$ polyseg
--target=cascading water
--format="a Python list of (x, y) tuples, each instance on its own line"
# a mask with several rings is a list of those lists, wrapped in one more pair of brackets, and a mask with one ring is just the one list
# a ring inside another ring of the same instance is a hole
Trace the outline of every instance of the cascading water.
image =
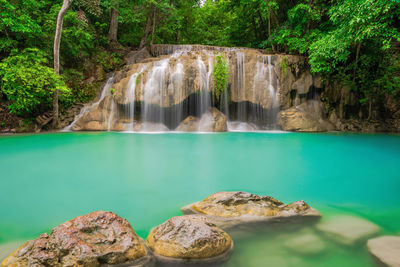
[[(162, 108), (156, 108), (158, 107), (162, 107), (163, 105), (164, 96), (166, 95), (167, 81), (166, 79), (167, 75), (167, 71), (169, 67), (169, 59), (164, 59), (155, 63), (150, 73), (147, 81), (144, 86), (144, 103), (142, 107), (142, 130), (149, 131), (147, 122), (149, 121), (157, 123), (162, 123), (164, 118), (164, 113)], [(148, 103), (156, 103), (156, 105), (150, 104)]]
[[(89, 113), (92, 110), (98, 107), (100, 103), (104, 100), (106, 96), (111, 95), (111, 93), (110, 89), (111, 89), (114, 82), (114, 73), (107, 81), (105, 85), (104, 86), (99, 99), (97, 102), (87, 105), (84, 106), (71, 124), (63, 129), (63, 131), (67, 132), (75, 129), (74, 128), (74, 127), (79, 120), (80, 119), (85, 115)], [(111, 119), (107, 120), (110, 121), (110, 120)]]
[[(179, 59), (176, 65), (175, 70), (171, 75), (171, 81), (170, 85), (172, 85), (171, 90), (177, 91), (178, 100), (184, 98), (183, 91), (184, 70), (184, 66)], [(183, 116), (183, 106), (182, 102), (180, 102), (176, 104), (176, 110), (174, 118), (175, 125), (176, 124), (180, 122), (184, 119)]]
[(200, 95), (197, 107), (197, 112), (198, 116), (200, 116), (208, 110), (211, 105), (210, 94), (210, 79), (212, 72), (212, 60), (209, 56), (209, 66), (208, 70), (201, 56), (199, 56), (197, 60), (198, 61), (199, 81), (200, 87), (200, 91), (199, 93)]
[[(236, 55), (236, 59), (237, 79), (237, 85), (236, 83), (237, 89), (236, 87), (238, 99), (242, 98), (243, 100), (243, 95), (245, 92), (245, 63), (244, 65), (245, 58), (245, 54), (242, 52), (238, 52)], [(246, 103), (242, 103), (238, 101), (237, 106), (238, 104), (237, 111), (237, 119), (240, 121), (247, 121), (247, 110)]]
[[(275, 69), (276, 57), (268, 55), (264, 55), (257, 50), (220, 48), (213, 47), (209, 51), (197, 46), (184, 46), (180, 51), (178, 46), (162, 47), (162, 51), (154, 52), (163, 56), (149, 60), (145, 63), (139, 63), (128, 66), (124, 70), (127, 74), (119, 74), (116, 82), (111, 78), (104, 87), (99, 101), (90, 106), (84, 108), (77, 118), (80, 122), (80, 129), (86, 129), (126, 131), (164, 131), (177, 128), (180, 123), (191, 116), (197, 118), (199, 130), (203, 129), (202, 124), (206, 125), (204, 129), (209, 129), (210, 123), (215, 123), (215, 107), (220, 109), (228, 121), (228, 130), (249, 131), (259, 129), (274, 129), (276, 125), (276, 119), (279, 108), (279, 81)], [(227, 87), (220, 97), (218, 103), (213, 102), (216, 100), (213, 94), (213, 67), (215, 56), (220, 53), (227, 59), (229, 74)], [(69, 128), (74, 130), (75, 121)], [(109, 91), (113, 87), (113, 94)]]

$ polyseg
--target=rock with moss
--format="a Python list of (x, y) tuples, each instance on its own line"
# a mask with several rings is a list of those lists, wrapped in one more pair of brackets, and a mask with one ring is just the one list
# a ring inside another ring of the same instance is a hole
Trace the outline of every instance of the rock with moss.
[(200, 264), (209, 265), (221, 263), (229, 259), (230, 254), (233, 249), (233, 242), (230, 236), (224, 231), (208, 220), (205, 216), (195, 215), (186, 215), (171, 218), (162, 224), (152, 229), (147, 239), (147, 245), (153, 252), (157, 260), (165, 264), (175, 266), (183, 264)]
[(302, 217), (317, 218), (321, 217), (320, 213), (301, 200), (287, 205), (272, 197), (268, 196), (261, 196), (245, 192), (237, 191), (239, 192), (219, 192), (211, 195), (201, 201), (186, 206), (181, 209), (184, 214), (201, 214), (207, 216), (210, 220), (223, 228), (228, 228), (243, 224), (283, 221), (290, 219)]
[(84, 216), (80, 216), (72, 220), (66, 222), (54, 228), (50, 234), (45, 233), (35, 240), (28, 241), (2, 262), (0, 267), (50, 266), (58, 267), (65, 266), (129, 266), (149, 266), (153, 259), (151, 254), (146, 247), (144, 243), (135, 233), (128, 221), (111, 212), (96, 211)]

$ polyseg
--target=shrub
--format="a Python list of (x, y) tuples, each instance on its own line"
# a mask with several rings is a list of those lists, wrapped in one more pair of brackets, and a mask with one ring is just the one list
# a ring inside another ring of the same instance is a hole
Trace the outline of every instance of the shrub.
[(215, 57), (216, 61), (213, 66), (213, 71), (214, 91), (215, 95), (217, 99), (218, 101), (220, 96), (220, 94), (221, 96), (225, 89), (227, 84), (229, 71), (226, 59), (221, 55), (223, 54), (219, 54)]
[(51, 109), (53, 94), (56, 89), (60, 90), (60, 100), (68, 100), (69, 94), (69, 90), (60, 76), (55, 74), (54, 70), (46, 65), (48, 61), (43, 52), (35, 48), (28, 48), (20, 52), (13, 50), (9, 57), (5, 58), (0, 64), (0, 77), (2, 85), (1, 89), (4, 94), (12, 103), (9, 107), (11, 113), (22, 115), (32, 115)]

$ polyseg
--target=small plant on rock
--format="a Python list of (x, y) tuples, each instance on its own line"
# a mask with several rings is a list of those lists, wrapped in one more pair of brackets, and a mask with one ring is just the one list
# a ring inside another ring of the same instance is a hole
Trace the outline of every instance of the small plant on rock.
[(220, 96), (220, 94), (221, 96), (226, 88), (228, 80), (229, 68), (226, 60), (222, 54), (218, 54), (215, 59), (215, 62), (213, 66), (213, 72), (214, 92), (217, 99), (218, 101)]

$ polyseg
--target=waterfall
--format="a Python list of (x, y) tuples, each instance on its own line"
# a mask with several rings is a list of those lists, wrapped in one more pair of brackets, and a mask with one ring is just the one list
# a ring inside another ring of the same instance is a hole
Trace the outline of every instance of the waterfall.
[(110, 89), (111, 89), (114, 82), (114, 75), (113, 73), (109, 79), (108, 79), (101, 92), (101, 94), (99, 100), (94, 103), (86, 105), (82, 108), (80, 112), (75, 118), (73, 122), (62, 130), (63, 132), (67, 132), (71, 131), (76, 124), (78, 120), (95, 108), (99, 106), (99, 105), (104, 99), (107, 95), (111, 95)]
[[(236, 83), (237, 96), (238, 100), (244, 98), (245, 88), (245, 63), (244, 65), (245, 59), (245, 54), (242, 52), (237, 52), (236, 56), (237, 84)], [(240, 121), (247, 121), (247, 108), (246, 103), (245, 103), (238, 101), (237, 106), (238, 104), (237, 111), (237, 119)]]
[[(159, 58), (149, 58), (144, 62), (126, 66), (116, 77), (115, 86), (113, 76), (108, 80), (102, 91), (98, 101), (82, 109), (81, 113), (67, 129), (72, 129), (80, 118), (81, 122), (75, 129), (86, 129), (138, 131), (164, 131), (178, 127), (187, 118), (192, 117), (187, 123), (198, 123), (198, 129), (206, 129), (205, 125), (211, 125), (219, 113), (214, 109), (210, 113), (212, 107), (220, 110), (225, 116), (228, 122), (228, 129), (234, 131), (252, 131), (260, 129), (275, 129), (279, 107), (279, 80), (276, 71), (277, 56), (266, 55), (257, 50), (237, 48), (224, 48), (200, 46), (185, 46), (171, 45), (169, 46), (155, 46), (155, 53), (160, 54)], [(217, 53), (223, 53), (229, 67), (229, 74), (227, 87), (220, 97), (218, 103), (214, 103), (213, 90), (213, 63)], [(115, 88), (115, 95), (111, 96), (110, 87)]]
[(115, 104), (113, 99), (111, 102), (111, 104), (110, 113), (108, 119), (107, 127), (107, 131), (111, 131), (112, 122), (113, 122), (115, 115), (114, 116), (115, 110)]
[[(149, 76), (144, 86), (144, 104), (142, 107), (142, 122), (146, 122), (149, 121), (161, 123), (163, 122), (164, 115), (162, 107), (163, 101), (163, 97), (166, 92), (167, 81), (166, 78), (167, 71), (169, 67), (169, 58), (154, 63), (154, 65), (151, 71), (148, 75)], [(157, 105), (158, 107), (158, 115), (157, 112)]]
[(198, 116), (200, 116), (208, 110), (211, 105), (210, 96), (209, 86), (210, 84), (210, 79), (212, 72), (212, 59), (208, 58), (209, 65), (208, 72), (206, 66), (200, 55), (199, 54), (197, 61), (198, 65), (199, 77), (200, 91), (199, 93), (200, 95), (197, 107), (197, 112)]
[(139, 77), (139, 73), (136, 73), (131, 76), (128, 84), (128, 88), (126, 96), (126, 102), (128, 103), (125, 109), (125, 113), (128, 114), (129, 124), (129, 131), (133, 131), (134, 129), (134, 120), (135, 102), (135, 98), (137, 82), (137, 78)]
[[(268, 62), (269, 83), (268, 87), (269, 91), (269, 97), (271, 102), (269, 115), (268, 118), (268, 122), (270, 125), (270, 127), (275, 128), (276, 126), (276, 120), (279, 107), (278, 109), (279, 104), (278, 91), (273, 85), (273, 75), (274, 69), (271, 60), (271, 56), (269, 55), (267, 56)], [(276, 86), (280, 85), (279, 84), (279, 80), (277, 76), (275, 74), (276, 78), (275, 80), (276, 82)]]
[(177, 91), (176, 95), (178, 96), (178, 101), (174, 99), (174, 103), (177, 102), (179, 103), (175, 105), (177, 106), (175, 112), (174, 121), (173, 123), (177, 125), (178, 124), (184, 119), (183, 116), (183, 106), (182, 102), (178, 102), (181, 98), (182, 100), (184, 96), (183, 93), (184, 69), (184, 65), (182, 64), (180, 59), (179, 59), (176, 65), (175, 70), (171, 75), (171, 80), (172, 90)]

